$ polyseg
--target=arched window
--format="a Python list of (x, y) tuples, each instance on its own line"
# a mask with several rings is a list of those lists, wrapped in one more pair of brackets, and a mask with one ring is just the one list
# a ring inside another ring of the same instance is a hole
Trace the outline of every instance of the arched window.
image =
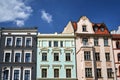
[(117, 58), (118, 56), (118, 61), (120, 61), (120, 53), (118, 53)]
[(116, 48), (120, 48), (120, 42), (118, 40), (116, 43)]

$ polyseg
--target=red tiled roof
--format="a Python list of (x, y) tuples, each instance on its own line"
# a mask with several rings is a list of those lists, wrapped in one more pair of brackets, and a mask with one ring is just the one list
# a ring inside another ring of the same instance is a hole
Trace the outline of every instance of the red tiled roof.
[(112, 38), (115, 39), (120, 39), (120, 34), (112, 34)]
[[(103, 23), (93, 23), (92, 25), (94, 30), (94, 27), (98, 27), (98, 30), (94, 32), (96, 33), (94, 34), (104, 34), (102, 35), (106, 34), (110, 34), (110, 33), (105, 24)], [(100, 28), (102, 28), (103, 26), (104, 30), (105, 31), (101, 31)]]
[(73, 28), (75, 32), (77, 29), (77, 23), (76, 22), (72, 22)]

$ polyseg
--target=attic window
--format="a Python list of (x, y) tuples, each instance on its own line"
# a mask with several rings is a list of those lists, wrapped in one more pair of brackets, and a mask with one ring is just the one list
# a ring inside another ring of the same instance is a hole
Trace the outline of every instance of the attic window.
[(87, 31), (86, 26), (87, 25), (83, 25), (82, 27), (82, 31), (85, 32)]
[(94, 28), (95, 33), (98, 29), (98, 27), (96, 25)]
[(104, 31), (104, 27), (102, 27), (99, 29), (103, 32)]

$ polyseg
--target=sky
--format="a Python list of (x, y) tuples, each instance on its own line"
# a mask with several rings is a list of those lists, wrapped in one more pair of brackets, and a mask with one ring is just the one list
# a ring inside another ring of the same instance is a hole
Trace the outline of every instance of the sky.
[(119, 32), (120, 30), (119, 25), (120, 27), (120, 0), (0, 0), (0, 27), (38, 27), (38, 31), (41, 33), (53, 33), (58, 32), (58, 33), (62, 32), (64, 28), (68, 23), (69, 21), (73, 21), (77, 22), (79, 20), (81, 16), (87, 16), (91, 22), (96, 23), (105, 23), (109, 30), (115, 30)]

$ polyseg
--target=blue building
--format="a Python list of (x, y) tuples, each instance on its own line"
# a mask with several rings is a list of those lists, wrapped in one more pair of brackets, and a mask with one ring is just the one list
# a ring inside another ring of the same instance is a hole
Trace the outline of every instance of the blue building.
[(75, 38), (74, 34), (60, 34), (54, 33), (56, 34), (38, 34), (37, 43), (37, 80), (77, 80), (76, 71), (76, 62), (75, 45)]

